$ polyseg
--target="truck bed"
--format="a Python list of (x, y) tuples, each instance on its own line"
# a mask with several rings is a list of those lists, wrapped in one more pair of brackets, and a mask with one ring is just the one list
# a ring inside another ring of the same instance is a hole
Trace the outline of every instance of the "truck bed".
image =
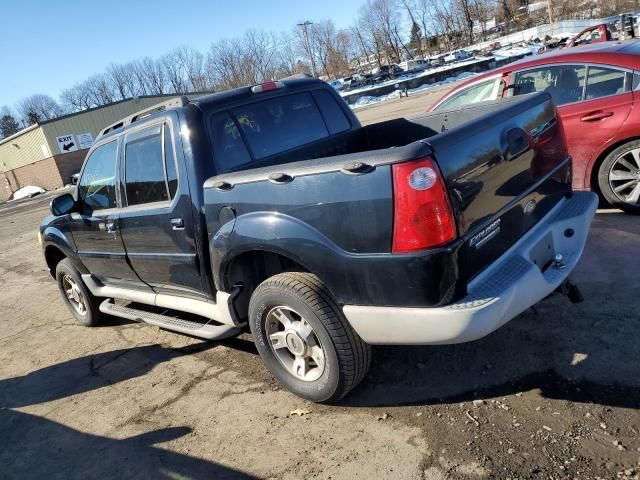
[[(391, 164), (432, 156), (443, 173), (457, 221), (459, 239), (452, 245), (428, 253), (436, 265), (442, 252), (449, 262), (451, 252), (455, 251), (457, 277), (454, 296), (451, 285), (425, 285), (431, 292), (412, 292), (421, 304), (442, 302), (463, 294), (466, 284), (533, 226), (563, 197), (570, 193), (570, 164), (554, 105), (547, 94), (540, 93), (431, 113), (409, 119), (402, 118), (374, 124), (271, 157), (258, 168), (218, 175), (205, 181), (205, 205), (208, 231), (212, 237), (221, 227), (218, 213), (222, 205), (232, 206), (237, 217), (259, 211), (272, 211), (293, 217), (316, 231), (343, 255), (373, 256), (390, 252), (393, 227), (393, 191), (391, 177)], [(497, 220), (502, 225), (489, 246), (481, 248), (469, 244), (472, 239)], [(380, 293), (380, 286), (374, 285), (365, 276), (356, 282), (365, 282), (372, 298)]]

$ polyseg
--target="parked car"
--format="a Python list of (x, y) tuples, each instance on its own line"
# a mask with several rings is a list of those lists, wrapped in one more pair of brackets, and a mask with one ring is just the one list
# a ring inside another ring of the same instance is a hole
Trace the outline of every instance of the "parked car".
[(640, 82), (640, 40), (632, 40), (623, 43), (608, 42), (562, 50), (510, 64), (505, 67), (477, 76), (455, 88), (434, 104), (429, 111), (436, 111), (477, 102), (492, 100), (500, 97), (546, 91), (551, 95), (557, 106), (564, 128), (570, 153), (573, 159), (573, 185), (576, 190), (592, 190), (601, 194), (607, 202), (630, 213), (640, 214), (640, 113), (637, 87)]
[(328, 82), (336, 91), (341, 91), (344, 87), (344, 83), (342, 80), (338, 79), (337, 80), (333, 80)]
[(494, 51), (498, 50), (503, 47), (502, 46), (500, 42), (494, 42), (484, 47), (481, 51), (481, 55), (486, 56), (487, 56), (491, 55)]
[(429, 68), (430, 64), (429, 60), (419, 59), (412, 59), (410, 60), (406, 60), (398, 64), (398, 67), (404, 72), (415, 72), (422, 71)]
[(87, 156), (76, 191), (54, 199), (39, 232), (46, 262), (69, 309), (81, 325), (94, 326), (105, 313), (208, 339), (237, 335), (247, 324), (264, 363), (280, 384), (304, 398), (316, 401), (338, 401), (365, 377), (370, 362), (372, 344), (444, 344), (471, 341), (488, 334), (557, 289), (577, 294), (566, 281), (581, 255), (596, 206), (594, 193), (571, 193), (570, 160), (549, 94), (501, 100), (495, 105), (474, 105), (460, 110), (361, 126), (349, 107), (329, 85), (314, 78), (265, 83), (187, 100), (181, 97), (132, 115), (100, 132)]
[(444, 56), (444, 63), (449, 63), (464, 60), (472, 57), (471, 53), (470, 53), (465, 50), (459, 50), (452, 52)]
[(617, 40), (624, 40), (639, 36), (638, 25), (638, 16), (635, 14), (624, 14), (605, 19), (603, 23), (591, 26), (585, 29), (573, 37), (568, 42), (563, 48), (572, 48), (580, 45)]

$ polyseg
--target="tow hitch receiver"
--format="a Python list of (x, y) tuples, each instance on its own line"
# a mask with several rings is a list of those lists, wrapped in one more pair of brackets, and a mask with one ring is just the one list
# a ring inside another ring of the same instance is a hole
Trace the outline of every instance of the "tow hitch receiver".
[(574, 304), (583, 302), (584, 298), (577, 285), (576, 285), (569, 280), (566, 280), (558, 287), (556, 291), (567, 297)]

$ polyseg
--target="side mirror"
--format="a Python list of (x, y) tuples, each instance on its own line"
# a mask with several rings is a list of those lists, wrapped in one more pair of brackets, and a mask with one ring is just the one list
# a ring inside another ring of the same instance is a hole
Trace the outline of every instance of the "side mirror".
[(76, 202), (72, 195), (68, 193), (62, 195), (55, 198), (51, 201), (50, 208), (51, 213), (55, 216), (59, 216), (68, 214), (72, 212), (76, 209)]

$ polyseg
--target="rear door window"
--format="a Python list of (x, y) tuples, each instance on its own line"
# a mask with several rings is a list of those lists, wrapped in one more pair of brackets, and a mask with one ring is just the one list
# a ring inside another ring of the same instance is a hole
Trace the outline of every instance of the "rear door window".
[(246, 105), (233, 109), (232, 112), (244, 136), (253, 156), (257, 160), (328, 137), (329, 133), (318, 108), (310, 93), (301, 93), (276, 98)]
[(602, 97), (620, 94), (630, 90), (631, 84), (631, 75), (619, 70), (610, 68), (602, 67), (589, 66), (586, 89), (586, 100), (590, 100)]
[(163, 142), (162, 125), (156, 125), (127, 135), (125, 150), (125, 177), (127, 202), (129, 206), (156, 202), (167, 201), (170, 197), (166, 180), (163, 153)]

